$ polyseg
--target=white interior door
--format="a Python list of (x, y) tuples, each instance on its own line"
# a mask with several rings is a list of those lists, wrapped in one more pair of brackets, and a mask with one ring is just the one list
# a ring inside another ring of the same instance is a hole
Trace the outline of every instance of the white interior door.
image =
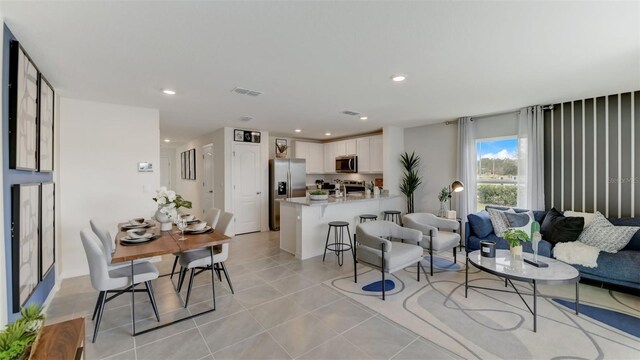
[(237, 144), (234, 146), (233, 159), (233, 170), (234, 212), (236, 221), (235, 230), (236, 234), (260, 231), (261, 227), (261, 168), (260, 164), (261, 154), (261, 149), (259, 144)]
[(202, 204), (203, 214), (214, 207), (214, 185), (213, 181), (214, 177), (214, 162), (213, 145), (209, 144), (202, 147), (203, 161), (203, 195)]
[(171, 159), (168, 157), (161, 157), (160, 160), (160, 185), (165, 187), (169, 189), (171, 189), (172, 184), (171, 183)]

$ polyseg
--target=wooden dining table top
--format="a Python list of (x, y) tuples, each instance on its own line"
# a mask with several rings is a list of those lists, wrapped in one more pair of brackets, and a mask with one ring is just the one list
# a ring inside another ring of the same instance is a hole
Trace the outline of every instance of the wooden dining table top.
[(179, 230), (174, 226), (171, 231), (160, 231), (160, 227), (158, 223), (154, 222), (152, 227), (148, 228), (147, 231), (160, 236), (158, 239), (144, 243), (135, 245), (122, 245), (119, 240), (129, 234), (121, 227), (129, 223), (122, 223), (118, 224), (118, 232), (115, 238), (116, 245), (115, 250), (112, 256), (112, 263), (118, 263), (168, 254), (177, 253), (200, 248), (204, 248), (229, 243), (231, 238), (217, 231), (201, 234), (189, 234), (185, 233), (186, 240), (178, 240), (181, 236)]

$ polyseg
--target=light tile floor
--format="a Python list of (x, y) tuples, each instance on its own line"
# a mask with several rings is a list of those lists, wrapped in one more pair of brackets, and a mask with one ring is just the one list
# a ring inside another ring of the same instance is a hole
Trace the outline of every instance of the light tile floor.
[[(329, 253), (324, 264), (321, 256), (303, 261), (296, 260), (293, 256), (279, 250), (279, 232), (265, 232), (236, 236), (230, 246), (230, 258), (226, 262), (236, 294), (231, 293), (223, 276), (223, 283), (216, 281), (217, 311), (135, 337), (131, 337), (130, 294), (122, 295), (107, 304), (96, 343), (90, 343), (94, 325), (90, 318), (97, 298), (97, 292), (91, 286), (88, 276), (64, 280), (61, 287), (48, 308), (48, 323), (80, 316), (86, 316), (86, 354), (88, 359), (377, 359), (450, 359), (450, 355), (439, 350), (438, 346), (322, 284), (325, 280), (353, 273), (353, 262), (346, 259), (342, 267), (338, 266), (335, 255)], [(176, 293), (168, 277), (162, 277), (154, 281), (154, 290), (163, 323), (211, 308), (211, 274), (207, 272), (196, 277), (189, 307), (185, 309), (181, 298)], [(137, 328), (142, 329), (157, 325), (147, 296), (143, 293), (136, 293)], [(162, 275), (170, 272), (174, 256), (167, 256), (157, 265)], [(181, 296), (187, 296), (185, 285)]]

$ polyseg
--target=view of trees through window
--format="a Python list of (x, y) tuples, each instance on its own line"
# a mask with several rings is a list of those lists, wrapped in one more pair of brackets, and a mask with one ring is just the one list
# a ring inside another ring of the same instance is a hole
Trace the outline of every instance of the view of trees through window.
[(518, 142), (517, 137), (506, 138), (478, 140), (476, 149), (477, 157), (477, 210), (479, 211), (484, 209), (486, 205), (497, 205), (513, 207), (517, 205), (517, 196), (518, 150)]

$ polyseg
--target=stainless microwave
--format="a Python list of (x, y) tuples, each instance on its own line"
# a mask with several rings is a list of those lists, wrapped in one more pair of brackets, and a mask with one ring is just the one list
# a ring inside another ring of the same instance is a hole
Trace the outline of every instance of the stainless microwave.
[(336, 157), (335, 169), (337, 173), (358, 173), (358, 160), (356, 155), (350, 155), (348, 156), (344, 156)]

